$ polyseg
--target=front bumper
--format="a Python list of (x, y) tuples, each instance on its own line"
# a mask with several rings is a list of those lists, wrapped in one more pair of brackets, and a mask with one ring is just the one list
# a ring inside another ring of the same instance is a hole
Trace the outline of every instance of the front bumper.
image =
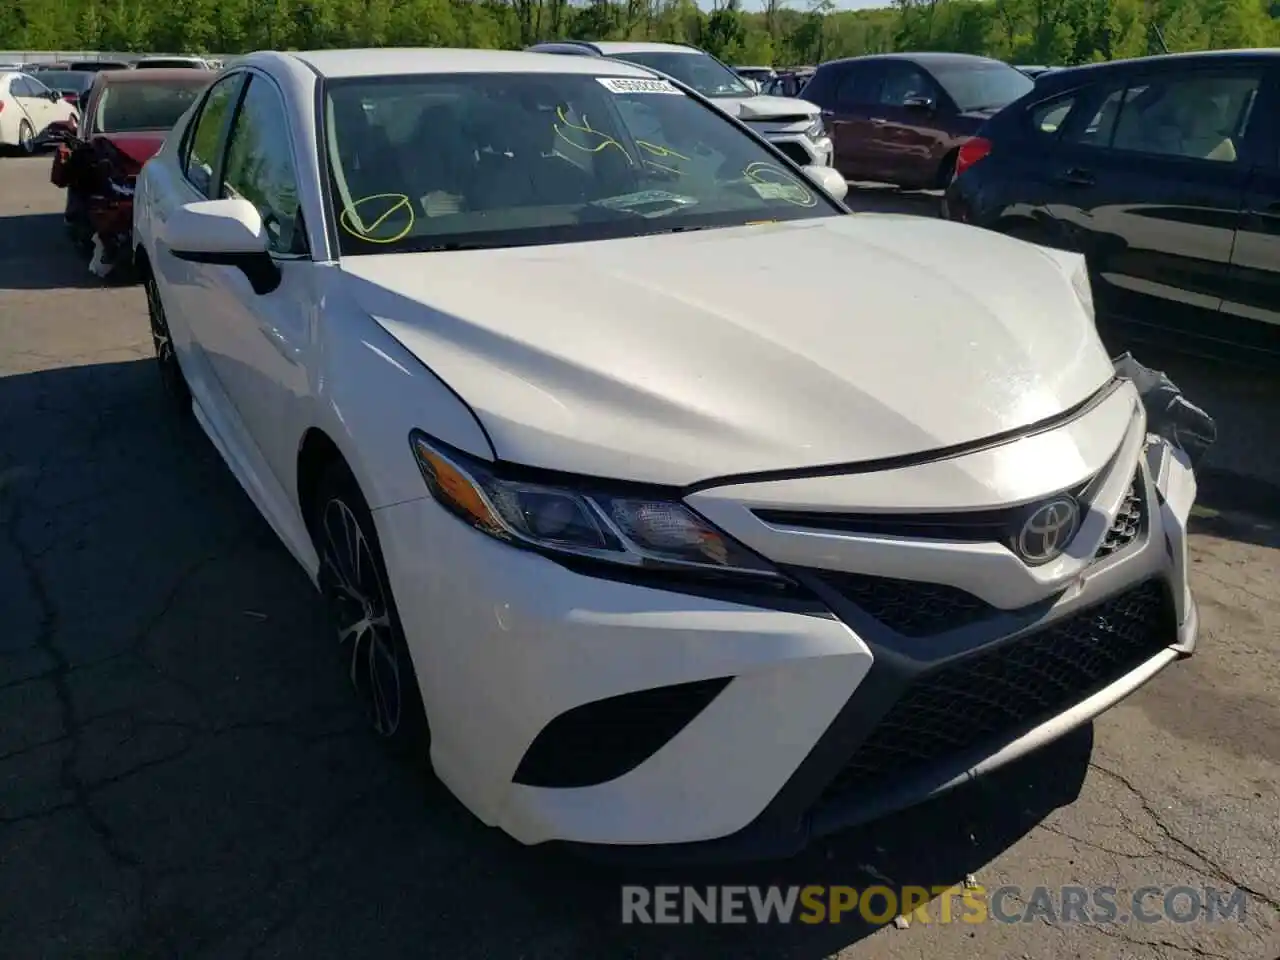
[[(902, 594), (897, 600), (848, 586), (856, 571), (855, 536), (822, 534), (828, 567), (788, 565), (816, 603), (752, 603), (588, 576), (478, 535), (426, 499), (388, 506), (375, 515), (433, 733), (432, 760), (438, 775), (477, 816), (526, 843), (562, 840), (614, 850), (648, 844), (662, 860), (783, 856), (801, 849), (810, 839), (927, 799), (1039, 747), (1102, 712), (1195, 648), (1197, 617), (1186, 583), (1186, 524), (1196, 487), (1189, 465), (1163, 441), (1146, 436), (1140, 413), (1133, 413), (1118, 452), (1111, 453), (1067, 566), (1039, 590), (986, 579), (1003, 569), (994, 554), (985, 561), (971, 550), (937, 547), (920, 567), (930, 578), (863, 577)], [(1136, 490), (1143, 504), (1141, 530), (1112, 552), (1103, 552)], [(905, 605), (940, 608), (943, 625), (930, 633), (900, 618)], [(945, 578), (968, 585), (962, 592), (987, 609), (977, 620), (938, 585)], [(559, 760), (529, 777), (530, 759)], [(697, 504), (713, 515), (715, 492)], [(895, 572), (895, 551), (878, 552)], [(749, 531), (730, 529), (753, 546)]]
[(799, 166), (815, 165), (820, 166), (832, 166), (833, 150), (831, 139), (825, 136), (815, 140), (802, 133), (789, 133), (762, 131), (762, 135), (777, 147)]

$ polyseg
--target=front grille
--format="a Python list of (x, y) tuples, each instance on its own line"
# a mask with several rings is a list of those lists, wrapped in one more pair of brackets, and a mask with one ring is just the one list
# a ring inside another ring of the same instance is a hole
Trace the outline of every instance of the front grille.
[(910, 774), (966, 751), (998, 742), (1066, 710), (1132, 670), (1174, 640), (1176, 625), (1169, 593), (1160, 581), (1150, 581), (1103, 603), (1017, 639), (1011, 640), (929, 671), (913, 682), (863, 743), (823, 794), (824, 801)]
[(791, 142), (774, 144), (776, 147), (790, 159), (799, 166), (804, 166), (810, 164), (812, 160), (808, 153), (798, 144)]
[(980, 621), (995, 614), (996, 608), (968, 592), (952, 586), (917, 581), (903, 580), (824, 570), (811, 570), (813, 574), (843, 597), (888, 628), (904, 636), (915, 638), (935, 635)]
[(1128, 547), (1140, 537), (1145, 520), (1145, 504), (1143, 475), (1139, 469), (1135, 476), (1116, 516), (1094, 558), (1101, 559), (1112, 555)]

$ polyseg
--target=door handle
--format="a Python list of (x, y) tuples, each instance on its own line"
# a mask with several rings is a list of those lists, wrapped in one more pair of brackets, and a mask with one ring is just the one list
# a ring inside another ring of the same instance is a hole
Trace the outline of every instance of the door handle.
[(869, 122), (873, 125), (879, 126), (887, 124), (888, 120), (881, 118), (870, 118)]
[(1094, 186), (1096, 182), (1094, 175), (1090, 171), (1072, 167), (1061, 174), (1058, 178), (1060, 183), (1071, 186)]

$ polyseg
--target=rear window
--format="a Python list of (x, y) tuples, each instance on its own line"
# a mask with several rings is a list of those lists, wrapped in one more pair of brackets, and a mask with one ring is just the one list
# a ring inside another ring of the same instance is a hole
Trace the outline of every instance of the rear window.
[(1006, 64), (993, 61), (989, 63), (962, 63), (929, 65), (935, 78), (951, 97), (961, 112), (1001, 108), (1018, 99), (1034, 88), (1034, 81), (1024, 73)]
[(169, 130), (199, 96), (205, 83), (177, 84), (170, 80), (163, 83), (146, 83), (138, 82), (109, 85), (103, 90), (98, 102), (93, 131), (104, 133), (150, 130)]

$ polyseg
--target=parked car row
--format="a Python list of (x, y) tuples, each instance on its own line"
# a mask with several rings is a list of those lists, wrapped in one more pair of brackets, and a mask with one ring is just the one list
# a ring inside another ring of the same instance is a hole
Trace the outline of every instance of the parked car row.
[(65, 137), (68, 128), (73, 128), (81, 119), (81, 107), (99, 75), (127, 71), (187, 70), (209, 75), (217, 62), (198, 57), (140, 57), (133, 60), (77, 60), (24, 64), (11, 69), (0, 66), (0, 149), (7, 147), (30, 153), (53, 140)]
[[(795, 167), (723, 105), (745, 97), (733, 72), (686, 52), (610, 50), (660, 63), (651, 69), (613, 55), (394, 49), (250, 54), (216, 77), (184, 113), (132, 188), (133, 258), (145, 288), (159, 376), (176, 414), (196, 421), (326, 601), (344, 667), (379, 738), (430, 762), (442, 781), (477, 817), (528, 844), (561, 841), (632, 854), (651, 846), (674, 858), (789, 854), (819, 837), (935, 795), (1047, 744), (1112, 705), (1194, 650), (1199, 619), (1187, 583), (1186, 528), (1196, 485), (1187, 455), (1144, 427), (1141, 396), (1099, 342), (1083, 258), (945, 220), (849, 214), (843, 179), (827, 166)], [(982, 97), (929, 64), (936, 102), (973, 109)], [(142, 73), (104, 74), (94, 100), (138, 91)], [(832, 299), (828, 277), (857, 295)]]

